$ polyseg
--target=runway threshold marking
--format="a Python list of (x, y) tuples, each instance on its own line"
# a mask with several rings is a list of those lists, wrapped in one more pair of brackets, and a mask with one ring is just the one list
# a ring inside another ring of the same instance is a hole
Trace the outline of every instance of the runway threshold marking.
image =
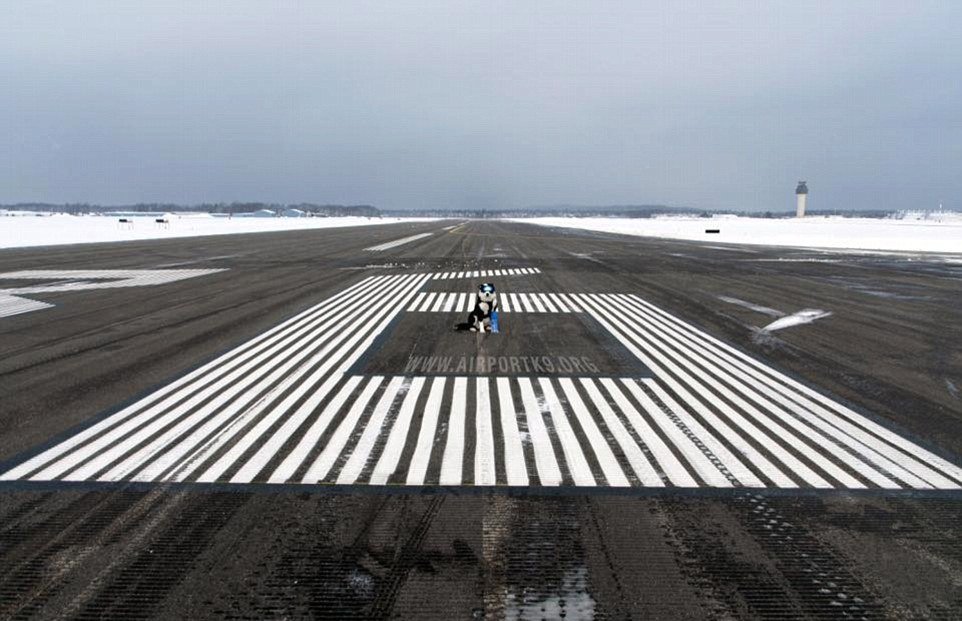
[(961, 489), (962, 468), (633, 294), (507, 294), (514, 312), (551, 312), (550, 305), (586, 312), (654, 373), (654, 378), (535, 374), (442, 377), (421, 374), (353, 375), (348, 372), (399, 313), (462, 307), (469, 294), (421, 292), (431, 274), (370, 276), (1, 474), (0, 480), (144, 482), (460, 485), (866, 489)]
[[(574, 304), (570, 296), (566, 294), (548, 293), (506, 293), (502, 291), (499, 294), (500, 312), (511, 313), (531, 312), (536, 313), (581, 313), (580, 308)], [(446, 292), (420, 292), (407, 307), (407, 312), (466, 312), (474, 299), (477, 291), (471, 291), (466, 293)]]
[(459, 279), (472, 278), (470, 279), (484, 278), (498, 276), (512, 276), (535, 275), (542, 273), (540, 268), (525, 267), (523, 268), (509, 268), (482, 270), (447, 272), (441, 272), (433, 274), (431, 279), (438, 280)]

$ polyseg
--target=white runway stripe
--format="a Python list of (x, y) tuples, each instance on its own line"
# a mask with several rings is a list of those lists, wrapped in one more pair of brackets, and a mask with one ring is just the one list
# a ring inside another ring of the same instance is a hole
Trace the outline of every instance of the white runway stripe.
[[(581, 312), (572, 302), (565, 300), (558, 294), (546, 294), (532, 293), (518, 294), (501, 292), (498, 297), (501, 312), (562, 313)], [(476, 293), (424, 292), (417, 294), (413, 302), (406, 307), (407, 312), (465, 312), (471, 309)]]
[(531, 437), (538, 475), (541, 485), (548, 486), (556, 486), (561, 484), (562, 476), (541, 411), (538, 401), (529, 378), (523, 377), (518, 379), (523, 404), (525, 409), (527, 426)]
[(338, 484), (353, 484), (358, 478), (370, 458), (378, 437), (382, 434), (385, 421), (390, 411), (394, 401), (406, 378), (398, 376), (391, 379), (373, 411), (371, 417), (358, 442), (336, 480)]
[(450, 312), (454, 310), (455, 304), (457, 300), (458, 294), (454, 293), (449, 293), (446, 297), (445, 303), (443, 308), (443, 312)]
[[(613, 380), (605, 378), (600, 381), (619, 409), (632, 426), (637, 434), (645, 443), (654, 456), (665, 475), (672, 484), (683, 487), (696, 487), (697, 483), (688, 471), (620, 390)], [(653, 402), (639, 389), (636, 394), (642, 395), (641, 405), (667, 437), (690, 462), (698, 473), (713, 486), (731, 486), (730, 482), (681, 431), (678, 427), (671, 423), (657, 405)], [(629, 386), (633, 383), (625, 378), (624, 383)], [(591, 383), (590, 379), (582, 381)]]
[(407, 485), (420, 485), (424, 484), (427, 471), (434, 445), (438, 418), (442, 402), (443, 394), (447, 378), (437, 376), (433, 381), (431, 389), (423, 414), (421, 428), (415, 450), (408, 473), (406, 481)]
[(342, 410), (361, 382), (362, 378), (357, 375), (349, 379), (335, 397), (324, 409), (319, 416), (303, 436), (296, 446), (286, 457), (269, 478), (269, 482), (276, 483), (282, 483), (292, 478), (296, 470), (306, 458), (311, 449), (316, 446), (320, 438), (334, 419)]
[[(783, 486), (794, 486), (793, 482), (776, 468), (740, 436), (738, 436), (677, 382), (669, 376), (641, 349), (637, 346), (631, 332), (620, 321), (587, 297), (580, 297), (581, 305), (600, 323), (606, 327), (630, 351), (634, 354), (691, 407), (719, 432), (727, 437), (750, 461), (757, 459), (760, 466)], [(678, 407), (673, 409), (676, 415), (693, 433), (697, 434), (741, 484), (750, 487), (765, 487), (764, 483), (723, 445), (684, 409)], [(669, 406), (673, 404), (662, 399)]]
[(53, 307), (55, 305), (26, 298), (0, 293), (0, 317), (5, 317)]
[[(306, 372), (319, 362), (319, 366), (307, 376), (288, 376), (280, 388), (272, 391), (270, 399), (262, 399), (253, 407), (242, 412), (240, 417), (234, 419), (237, 423), (253, 421), (266, 412), (246, 434), (240, 424), (235, 424), (236, 432), (223, 434), (204, 448), (190, 468), (183, 470), (179, 476), (180, 481), (227, 444), (232, 443), (229, 450), (197, 478), (200, 482), (211, 482), (217, 480), (273, 426), (283, 415), (287, 415), (282, 427), (278, 432), (282, 433), (297, 424), (333, 390), (342, 377), (339, 373), (330, 373), (333, 367), (352, 351), (356, 352), (343, 366), (349, 366), (352, 358), (360, 353), (359, 341), (372, 338), (370, 319), (379, 313), (374, 305), (366, 309), (347, 327), (339, 329), (328, 345), (315, 356), (311, 362), (300, 367), (301, 371)], [(276, 448), (276, 443), (282, 439), (275, 433), (273, 439), (268, 439), (232, 480), (237, 483), (249, 480), (257, 473), (256, 468), (264, 465), (266, 459)], [(294, 412), (290, 411), (294, 404), (310, 391), (310, 397)], [(397, 295), (404, 291), (405, 285), (403, 281), (397, 288), (389, 290), (390, 295)], [(284, 394), (288, 388), (294, 388), (278, 403), (273, 400)]]
[[(288, 414), (268, 424), (261, 420), (264, 431), (278, 427), (274, 433), (259, 433), (260, 442), (242, 447), (216, 475), (206, 473), (197, 481), (266, 482), (273, 483), (334, 481), (340, 484), (386, 485), (396, 478), (408, 485), (495, 485), (499, 479), (498, 470), (503, 463), (503, 483), (514, 486), (530, 486), (524, 444), (530, 442), (538, 485), (555, 486), (563, 481), (560, 458), (574, 485), (716, 487), (753, 484), (740, 470), (739, 460), (655, 379), (539, 378), (535, 384), (528, 377), (466, 378), (390, 377), (366, 421), (364, 415), (386, 379), (382, 377), (343, 376), (343, 382), (328, 380), (330, 400), (318, 398), (308, 406), (288, 407)], [(121, 451), (123, 458), (112, 461), (117, 471), (103, 479), (157, 481), (161, 476), (178, 481), (207, 458), (199, 458), (220, 435), (171, 433), (172, 428), (154, 435), (136, 451)], [(469, 472), (462, 471), (467, 446), (473, 447)], [(122, 436), (108, 451), (133, 440)], [(526, 433), (518, 426), (518, 414), (525, 417)], [(159, 447), (159, 453), (144, 461), (141, 457)], [(235, 433), (231, 451), (243, 438)], [(279, 464), (271, 471), (264, 471), (270, 463)], [(558, 453), (550, 433), (556, 434)], [(593, 473), (589, 459), (599, 468)], [(588, 313), (597, 310), (587, 303)]]
[(555, 313), (559, 312), (558, 309), (550, 299), (544, 294), (538, 294), (539, 299), (541, 300), (544, 306), (548, 311), (548, 312)]
[[(962, 469), (844, 406), (782, 374), (739, 351), (634, 296), (629, 296), (634, 300), (687, 333), (699, 336), (706, 345), (749, 374), (756, 377), (758, 383), (768, 388), (841, 431), (860, 441), (899, 465), (920, 474), (927, 473), (921, 478), (942, 476), (918, 461), (916, 457), (957, 481), (962, 481)], [(892, 448), (897, 447), (906, 453)]]
[[(637, 434), (648, 447), (664, 475), (672, 484), (682, 487), (697, 487), (698, 484), (685, 467), (651, 427), (610, 378), (604, 378), (601, 383)], [(696, 453), (695, 457), (702, 461), (695, 460), (696, 470), (712, 470), (712, 475), (718, 474), (720, 484), (730, 485), (727, 480), (690, 441), (686, 441), (685, 435), (662, 414), (654, 403), (649, 403), (647, 409), (650, 415), (670, 439), (675, 441), (681, 454)], [(604, 403), (604, 398), (595, 387), (591, 379), (582, 379), (593, 401)], [(647, 480), (641, 473), (647, 469), (643, 464), (634, 470), (642, 481)]]
[(570, 378), (561, 378), (559, 382), (565, 395), (570, 409), (574, 411), (575, 417), (587, 439), (607, 481), (608, 485), (620, 487), (628, 486), (628, 481), (620, 467), (612, 451), (596, 425), (592, 416), (582, 400)]
[(378, 245), (366, 248), (363, 250), (374, 252), (379, 252), (387, 250), (431, 236), (433, 233), (422, 233), (391, 241)]
[(414, 300), (406, 310), (410, 312), (412, 311), (416, 311), (417, 309), (423, 301), (426, 295), (423, 291), (417, 294)]
[[(129, 406), (80, 432), (1, 475), (0, 479), (13, 479), (20, 478), (44, 465), (55, 462), (74, 448), (96, 438), (116, 426), (141, 413), (148, 407), (163, 409), (175, 402), (178, 391), (204, 386), (211, 378), (210, 374), (225, 366), (228, 370), (253, 359), (276, 341), (278, 336), (295, 336), (308, 328), (302, 327), (324, 311), (331, 305), (351, 298), (375, 285), (377, 281), (372, 278), (367, 278), (327, 301), (314, 306), (208, 363)], [(57, 474), (50, 474), (47, 478), (55, 478)]]
[[(608, 307), (625, 321), (633, 324), (633, 333), (645, 343), (650, 354), (699, 395), (704, 403), (712, 404), (731, 421), (792, 471), (816, 488), (831, 488), (831, 484), (778, 443), (774, 438), (784, 438), (794, 446), (800, 447), (800, 440), (747, 404), (721, 385), (708, 373), (699, 374), (700, 381), (681, 368), (693, 369), (686, 360), (676, 355), (661, 341), (654, 336), (648, 326), (639, 322), (616, 301), (611, 301)], [(717, 394), (725, 397), (736, 404), (742, 411), (754, 414), (756, 419), (776, 434), (768, 435), (747, 417), (742, 415), (724, 401), (717, 399)], [(787, 476), (781, 478), (772, 464), (772, 470), (764, 472), (781, 486), (790, 487), (794, 485)], [(757, 458), (755, 454), (740, 447), (743, 453), (757, 464)], [(723, 435), (728, 436), (727, 428), (716, 425)], [(704, 412), (699, 404), (691, 403), (697, 411)], [(822, 458), (811, 450), (809, 457)], [(706, 420), (713, 420), (706, 416)]]
[(225, 271), (223, 268), (204, 268), (202, 269), (161, 269), (157, 270), (141, 269), (87, 270), (28, 270), (0, 273), (0, 280), (41, 280), (64, 281), (13, 288), (0, 288), (0, 294), (17, 296), (44, 293), (151, 286), (155, 286)]
[[(639, 480), (645, 486), (659, 487), (664, 485), (657, 472), (608, 404), (592, 380), (588, 378), (581, 378), (581, 384), (585, 389), (595, 409), (600, 413), (605, 424), (621, 449)], [(566, 386), (565, 382), (571, 383), (569, 378), (561, 380), (566, 392), (574, 389)]]
[[(177, 388), (188, 379), (193, 380), (184, 389), (169, 395), (165, 389), (154, 394), (166, 397), (156, 404), (152, 395), (42, 455), (54, 457), (61, 449), (68, 449), (74, 444), (73, 440), (101, 431), (113, 422), (120, 423), (88, 444), (48, 466), (33, 478), (38, 481), (56, 478), (94, 455), (98, 458), (77, 479), (89, 472), (94, 473), (134, 445), (129, 438), (122, 442), (117, 442), (146, 422), (157, 419), (148, 433), (178, 418), (192, 408), (216, 394), (219, 398), (214, 408), (228, 400), (243, 388), (243, 384), (232, 386), (239, 379), (246, 376), (290, 344), (300, 339), (308, 339), (325, 334), (325, 329), (312, 312), (306, 325), (298, 323), (293, 333), (281, 333), (282, 339), (271, 338), (246, 355), (234, 357), (228, 354), (205, 366), (203, 370), (212, 370), (213, 374), (205, 378), (196, 372), (170, 385)], [(359, 297), (355, 297), (356, 290), (344, 300), (348, 311), (372, 298), (379, 289), (370, 289), (366, 281), (360, 289)], [(139, 409), (138, 405), (151, 406), (134, 417), (124, 420)], [(134, 438), (139, 441), (147, 435)], [(112, 450), (104, 451), (113, 444)], [(208, 383), (203, 382), (211, 379), (215, 381)], [(191, 394), (191, 399), (182, 400)], [(216, 362), (227, 362), (222, 366)]]
[[(662, 330), (663, 324), (652, 316), (651, 329), (663, 338), (663, 342), (673, 342), (676, 349), (686, 356), (688, 361), (704, 365), (710, 374), (723, 380), (763, 408), (776, 414), (778, 418), (828, 452), (854, 470), (883, 487), (898, 487), (895, 483), (837, 445), (828, 437), (809, 427), (757, 393), (742, 382), (734, 378), (714, 362), (724, 363), (714, 356), (698, 343), (679, 333)], [(849, 488), (866, 487), (847, 472), (824, 457), (813, 448), (768, 419), (752, 405), (745, 402), (731, 391), (710, 379), (717, 386), (718, 392), (745, 411), (750, 412), (779, 436), (790, 438), (790, 443), (825, 472)], [(697, 351), (686, 345), (698, 347)]]
[[(680, 367), (671, 359), (652, 346), (653, 342), (639, 325), (626, 326), (627, 317), (611, 306), (610, 302), (594, 295), (581, 297), (583, 303), (588, 300), (608, 318), (617, 317), (616, 324), (628, 338), (645, 349), (639, 358), (682, 399), (687, 407), (692, 409), (709, 425), (736, 448), (744, 458), (778, 486), (790, 488), (798, 486), (787, 474), (756, 448), (740, 433), (734, 430), (720, 417), (715, 415), (706, 404), (710, 404), (721, 411), (742, 431), (765, 448), (771, 454), (776, 456), (816, 487), (830, 487), (828, 483), (791, 455), (772, 438), (763, 433), (754, 425), (714, 395), (705, 385)], [(764, 484), (745, 468), (740, 474), (733, 472), (740, 482), (745, 476), (759, 487)], [(713, 450), (721, 459), (725, 449), (719, 445), (720, 451)], [(695, 391), (702, 399), (697, 398), (688, 388)], [(693, 420), (692, 425), (701, 426)]]
[[(165, 448), (184, 432), (206, 418), (206, 423), (171, 450), (165, 452), (166, 458), (176, 462), (225, 422), (231, 421), (234, 427), (259, 410), (255, 407), (247, 410), (242, 416), (237, 416), (245, 402), (236, 397), (246, 385), (240, 382), (223, 392), (205, 406), (183, 420), (169, 431), (132, 457), (126, 459), (100, 478), (104, 480), (118, 480), (124, 478), (133, 470)], [(298, 371), (290, 372), (297, 367), (304, 368), (307, 351), (290, 359), (251, 388), (246, 389), (245, 395), (253, 395), (265, 389), (286, 376), (286, 385), (291, 385), (300, 379), (301, 375)], [(162, 473), (171, 463), (154, 463), (145, 470), (136, 480), (151, 480)], [(364, 299), (359, 304), (345, 306), (344, 311), (354, 311), (345, 315), (345, 320), (362, 315)], [(167, 422), (162, 418), (154, 425), (136, 434), (144, 438), (154, 431), (153, 426)], [(340, 325), (335, 323), (316, 332), (329, 334)], [(228, 407), (211, 418), (210, 413), (231, 401)], [(82, 469), (71, 476), (86, 477), (86, 473)], [(93, 469), (98, 460), (94, 460), (87, 468)], [(99, 459), (108, 460), (109, 454), (102, 454)], [(196, 398), (187, 403), (197, 404), (201, 401)], [(321, 350), (317, 357), (324, 357), (326, 350)], [(184, 477), (188, 471), (183, 470), (177, 476)], [(370, 299), (374, 299), (381, 293), (377, 290)], [(202, 452), (194, 455), (191, 461), (195, 461)]]
[(532, 275), (541, 273), (540, 268), (508, 268), (506, 269), (490, 269), (470, 271), (452, 272), (440, 272), (432, 274), (431, 279), (436, 280), (456, 279), (473, 278), (473, 279), (509, 276)]
[(422, 312), (427, 312), (433, 303), (435, 298), (438, 294), (434, 292), (427, 293), (427, 295), (422, 305), (419, 310)]
[(476, 440), (475, 450), (474, 481), (475, 485), (492, 485), (496, 483), (494, 446), (489, 385), (489, 380), (485, 376), (475, 379), (476, 391), (476, 406), (475, 410), (476, 426), (475, 436)]
[(560, 294), (549, 293), (547, 296), (550, 301), (555, 305), (560, 312), (568, 313), (569, 312), (575, 312), (568, 305)]
[[(878, 437), (866, 432), (816, 402), (837, 408), (843, 407), (712, 337), (705, 334), (635, 296), (628, 296), (634, 303), (632, 311), (646, 310), (650, 325), (660, 330), (663, 344), (683, 353), (707, 371), (701, 376), (723, 381), (734, 390), (723, 387), (717, 392), (731, 398), (745, 412), (760, 417), (768, 413), (800, 434), (796, 436), (770, 422), (766, 426), (792, 448), (799, 451), (847, 488), (865, 487), (850, 476), (857, 473), (876, 486), (891, 488), (906, 485), (917, 488), (936, 487), (944, 489), (958, 489), (960, 485), (950, 477), (955, 466), (941, 459), (921, 461), (916, 457), (929, 456), (929, 452), (873, 422), (849, 410), (849, 416), (880, 432)], [(908, 455), (880, 439), (882, 435), (896, 441), (903, 447), (914, 447)], [(818, 455), (828, 453), (833, 459), (829, 461)], [(897, 477), (901, 484), (895, 482), (891, 476)]]
[[(319, 353), (316, 359), (324, 362), (305, 379), (297, 380), (288, 377), (283, 390), (273, 390), (272, 397), (280, 397), (288, 386), (297, 386), (279, 404), (268, 399), (261, 399), (256, 406), (245, 411), (235, 420), (239, 422), (252, 420), (263, 412), (268, 412), (249, 432), (237, 439), (235, 434), (224, 434), (208, 444), (194, 461), (198, 466), (233, 439), (233, 445), (224, 455), (199, 477), (198, 481), (209, 482), (219, 479), (244, 453), (260, 440), (261, 446), (230, 481), (235, 482), (248, 482), (255, 476), (285, 440), (339, 383), (342, 376), (340, 372), (330, 373), (331, 369), (346, 355), (351, 354), (341, 368), (347, 368), (365, 347), (357, 343), (363, 339), (372, 339), (377, 333), (376, 329), (371, 333), (370, 319), (379, 313), (375, 306), (368, 309), (332, 339), (331, 344)], [(266, 442), (260, 438), (280, 419), (281, 413), (287, 413), (283, 425)], [(388, 291), (388, 299), (401, 294), (405, 290), (406, 282), (402, 281), (397, 287)], [(310, 395), (294, 412), (290, 411), (294, 404), (310, 391)], [(181, 480), (193, 471), (192, 467), (181, 472), (179, 476)], [(301, 367), (306, 373), (314, 364), (310, 364)], [(345, 338), (353, 334), (349, 339), (341, 343)]]
[(347, 374), (402, 311), (421, 308), (447, 313), (471, 302), (474, 293), (418, 291), (432, 278), (429, 274), (368, 277), (3, 473), (0, 480), (253, 482), (423, 485), (662, 486), (959, 489), (958, 467), (631, 294), (501, 294), (505, 312), (586, 312), (653, 373), (652, 377), (486, 377), (366, 376)]
[(440, 485), (460, 485), (462, 481), (462, 466), (464, 446), (466, 404), (467, 396), (467, 378), (457, 377), (454, 381), (452, 400), (448, 421), (447, 438), (441, 466)]
[[(400, 297), (400, 303), (384, 314), (384, 308), (375, 307), (369, 315), (358, 320), (359, 325), (364, 325), (364, 329), (352, 338), (314, 373), (309, 380), (310, 384), (302, 384), (260, 422), (250, 434), (237, 443), (235, 447), (253, 443), (259, 435), (259, 430), (262, 426), (265, 430), (270, 428), (266, 421), (276, 422), (284, 412), (288, 412), (283, 424), (262, 446), (231, 480), (235, 482), (248, 482), (264, 467), (280, 446), (321, 402), (343, 377), (343, 373), (358, 359), (380, 333), (407, 303), (403, 288), (399, 291), (387, 296), (387, 302)], [(299, 400), (339, 361), (341, 362), (337, 372), (329, 377), (320, 388), (313, 389), (310, 395), (292, 415), (289, 411), (290, 407)], [(426, 277), (419, 277), (413, 284), (406, 296), (410, 297)], [(380, 322), (368, 330), (369, 324), (360, 323), (365, 319), (368, 321), (380, 316)]]
[[(932, 486), (945, 489), (958, 489), (959, 483), (948, 478), (959, 471), (957, 467), (873, 422), (736, 350), (633, 296), (629, 296), (636, 302), (684, 333), (698, 337), (705, 350), (720, 354), (731, 369), (737, 369), (742, 373), (741, 378), (752, 382), (814, 428), (828, 434), (837, 443), (846, 447), (850, 453), (861, 457), (864, 463), (871, 463), (913, 487)], [(894, 487), (889, 478), (879, 480), (883, 473), (868, 474), (864, 465), (856, 470), (882, 487)], [(831, 412), (821, 404), (840, 410), (848, 410), (848, 417), (843, 417)], [(908, 454), (894, 448), (893, 443), (908, 451)], [(878, 431), (877, 435), (869, 434), (866, 429)], [(864, 427), (853, 425), (850, 421), (862, 423)], [(892, 439), (891, 445), (880, 438)], [(918, 458), (926, 459), (925, 465)]]
[(405, 396), (382, 453), (372, 473), (370, 480), (370, 484), (382, 485), (387, 483), (396, 470), (408, 435), (411, 422), (414, 415), (416, 403), (425, 381), (424, 377), (416, 377), (412, 381)]
[[(740, 485), (748, 487), (765, 487), (764, 483), (759, 479), (723, 444), (682, 407), (656, 382), (646, 379), (641, 382), (650, 389), (670, 414), (671, 422), (682, 429), (682, 432), (689, 436), (696, 449), (701, 453), (724, 478), (737, 480)], [(648, 403), (648, 399), (637, 382), (622, 382), (639, 403)], [(716, 478), (711, 479), (714, 486), (722, 486), (721, 482)], [(689, 457), (694, 460), (694, 454)]]
[[(315, 483), (325, 479), (355, 429), (360, 418), (373, 396), (384, 380), (383, 376), (373, 376), (365, 387), (358, 398), (352, 405), (330, 439), (302, 479), (302, 483)], [(278, 480), (285, 481), (286, 479), (279, 476)]]
[(595, 486), (596, 482), (564, 410), (549, 379), (543, 377), (538, 380), (554, 428), (561, 444), (565, 460), (575, 484), (581, 486)]
[[(561, 313), (582, 312), (569, 297), (554, 293), (509, 293), (502, 291), (498, 297), (501, 312)], [(472, 291), (467, 293), (439, 292), (422, 292), (417, 294), (414, 300), (405, 308), (409, 312), (465, 312), (471, 309), (476, 292)]]
[(500, 377), (496, 382), (499, 402), (501, 426), (504, 440), (504, 447), (503, 451), (505, 464), (507, 483), (514, 486), (527, 486), (529, 483), (521, 438), (517, 422), (517, 415), (511, 393), (511, 382), (508, 378)]

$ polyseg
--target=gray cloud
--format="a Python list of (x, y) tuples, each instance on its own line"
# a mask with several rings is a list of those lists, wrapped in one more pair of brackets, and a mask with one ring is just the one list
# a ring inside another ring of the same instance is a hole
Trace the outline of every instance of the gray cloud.
[(955, 31), (962, 19), (962, 3), (629, 2), (451, 3), (270, 3), (220, 2), (10, 3), (0, 28), (0, 201), (181, 202), (248, 200), (371, 203), (386, 207), (502, 207), (564, 203), (595, 204), (660, 203), (741, 209), (790, 209), (796, 179), (809, 179), (813, 208), (913, 208), (962, 205), (962, 178), (956, 172), (962, 149), (962, 42)]

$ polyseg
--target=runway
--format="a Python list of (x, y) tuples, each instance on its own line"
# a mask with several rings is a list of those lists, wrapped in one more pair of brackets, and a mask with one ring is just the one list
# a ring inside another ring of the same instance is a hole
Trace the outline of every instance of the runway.
[[(649, 240), (517, 224), (448, 221), (353, 229), (98, 245), (0, 252), (0, 396), (0, 489), (8, 543), (0, 551), (17, 570), (0, 587), (9, 602), (0, 614), (39, 613), (70, 601), (78, 613), (97, 598), (82, 589), (80, 568), (95, 556), (64, 572), (65, 587), (54, 587), (32, 559), (58, 551), (45, 525), (66, 516), (87, 525), (95, 513), (74, 514), (66, 499), (120, 503), (104, 524), (121, 519), (144, 525), (146, 538), (176, 527), (168, 504), (236, 503), (226, 521), (193, 538), (199, 554), (250, 517), (269, 511), (265, 493), (296, 513), (343, 505), (341, 533), (320, 554), (341, 556), (349, 539), (371, 547), (370, 528), (388, 528), (400, 546), (424, 546), (427, 533), (456, 532), (476, 561), (483, 588), (465, 591), (465, 612), (511, 616), (526, 591), (550, 600), (567, 591), (588, 593), (596, 611), (677, 618), (729, 612), (764, 617), (784, 606), (754, 602), (751, 572), (716, 572), (696, 543), (711, 531), (747, 528), (720, 546), (740, 556), (753, 546), (755, 507), (779, 516), (777, 532), (822, 550), (863, 602), (852, 610), (869, 619), (906, 606), (925, 613), (954, 610), (949, 588), (959, 559), (943, 559), (942, 598), (876, 590), (879, 580), (902, 582), (924, 555), (882, 576), (825, 536), (833, 511), (883, 506), (913, 525), (914, 544), (940, 556), (959, 531), (948, 516), (960, 514), (962, 412), (955, 382), (960, 380), (959, 266), (922, 260)], [(503, 565), (514, 553), (491, 541), (547, 542), (565, 514), (571, 571), (525, 591), (523, 578)], [(399, 614), (430, 591), (412, 566), (386, 582), (375, 570), (370, 593), (350, 591), (361, 616)], [(469, 311), (478, 282), (497, 285), (502, 314), (500, 334), (458, 333), (451, 328)], [(830, 612), (849, 596), (821, 593), (791, 574), (777, 590), (791, 595), (786, 614)], [(643, 554), (663, 555), (668, 579), (645, 603), (626, 599), (624, 583), (644, 581)], [(204, 603), (185, 611), (171, 599), (191, 588), (172, 577), (146, 616), (173, 612), (225, 616)], [(657, 551), (626, 544), (613, 553), (604, 536), (619, 538), (640, 528), (671, 534)], [(383, 523), (385, 506), (423, 507), (424, 526)], [(255, 616), (268, 591), (256, 589), (231, 601)], [(787, 545), (745, 562), (787, 564)], [(646, 509), (651, 518), (627, 526), (628, 501)], [(522, 527), (527, 515), (556, 524), (539, 533)], [(289, 549), (299, 529), (281, 529), (274, 544)], [(228, 582), (251, 577), (245, 563), (220, 577)], [(118, 581), (127, 563), (103, 565), (104, 576)], [(470, 575), (447, 567), (444, 580), (473, 582)], [(324, 584), (349, 570), (338, 560)], [(600, 550), (622, 560), (598, 566)], [(276, 604), (289, 613), (301, 594)], [(369, 534), (348, 535), (354, 520)], [(788, 319), (812, 310), (808, 323)], [(814, 502), (823, 510), (794, 513)], [(735, 595), (718, 599), (721, 584)], [(133, 530), (116, 541), (132, 544)]]

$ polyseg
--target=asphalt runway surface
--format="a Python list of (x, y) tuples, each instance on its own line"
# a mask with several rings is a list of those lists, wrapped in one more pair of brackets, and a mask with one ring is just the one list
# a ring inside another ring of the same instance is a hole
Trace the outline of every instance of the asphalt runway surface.
[[(962, 618), (962, 262), (934, 256), (835, 252), (658, 240), (491, 221), (442, 221), (368, 227), (0, 251), (0, 618), (679, 618)], [(501, 333), (456, 332), (481, 281), (498, 286)]]

